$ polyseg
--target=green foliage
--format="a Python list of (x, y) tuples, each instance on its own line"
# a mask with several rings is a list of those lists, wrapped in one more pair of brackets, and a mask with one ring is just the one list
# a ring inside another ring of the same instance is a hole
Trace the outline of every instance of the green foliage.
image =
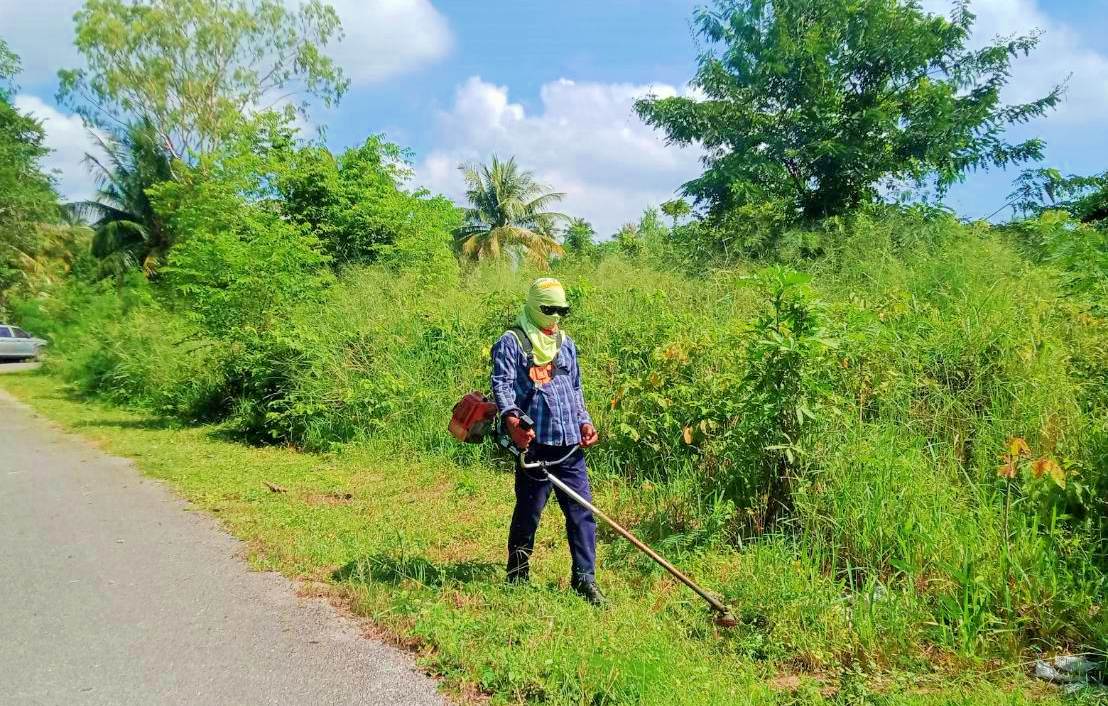
[(0, 99), (10, 103), (11, 96), (19, 89), (15, 83), (15, 78), (21, 70), (21, 60), (10, 48), (4, 40), (0, 37)]
[(145, 121), (152, 126), (160, 144), (176, 159), (188, 160), (217, 148), (234, 132), (246, 113), (282, 108), (289, 115), (304, 114), (310, 97), (332, 106), (349, 85), (342, 72), (321, 50), (330, 42), (341, 37), (341, 27), (334, 9), (318, 0), (310, 0), (293, 11), (277, 0), (87, 0), (76, 16), (76, 45), (88, 68), (59, 71), (59, 97), (92, 124), (108, 129)]
[(1034, 49), (1036, 36), (1011, 38), (979, 49), (966, 49), (974, 19), (968, 1), (956, 3), (953, 21), (922, 12), (918, 3), (890, 0), (720, 0), (696, 13), (695, 26), (707, 45), (693, 83), (705, 97), (642, 98), (635, 107), (646, 123), (662, 128), (674, 144), (702, 144), (707, 152), (707, 172), (685, 185), (685, 192), (718, 217), (736, 208), (770, 203), (780, 207), (785, 217), (814, 219), (847, 213), (879, 199), (881, 187), (910, 179), (920, 185), (932, 179), (941, 192), (969, 171), (1041, 158), (1042, 142), (1034, 139), (1013, 145), (1004, 140), (1005, 127), (1042, 115), (1060, 100), (1060, 87), (1032, 103), (1003, 106), (998, 96), (1008, 80), (1011, 60)]
[[(632, 263), (616, 253), (599, 260), (568, 258), (554, 264), (574, 307), (566, 326), (581, 350), (586, 400), (605, 442), (589, 452), (595, 478), (613, 485), (613, 512), (678, 558), (715, 557), (734, 541), (767, 566), (713, 582), (742, 605), (760, 604), (776, 591), (770, 627), (745, 631), (733, 650), (820, 665), (853, 664), (860, 654), (909, 668), (926, 649), (1008, 658), (1034, 647), (1104, 649), (1103, 615), (1096, 599), (1106, 589), (1106, 509), (1108, 326), (1076, 296), (1066, 297), (1057, 265), (1029, 262), (1005, 232), (943, 216), (903, 213), (879, 219), (862, 216), (839, 223), (820, 260), (797, 260), (804, 273), (781, 267), (690, 277), (659, 269), (651, 256)], [(438, 280), (431, 298), (422, 275), (385, 262), (347, 267), (331, 286), (320, 281), (327, 265), (288, 245), (309, 237), (292, 224), (269, 220), (267, 201), (248, 202), (218, 182), (188, 193), (189, 230), (210, 233), (192, 248), (188, 237), (171, 253), (197, 253), (195, 271), (225, 268), (246, 280), (252, 240), (277, 248), (286, 258), (247, 288), (206, 274), (234, 294), (178, 287), (170, 312), (149, 303), (111, 316), (168, 344), (121, 332), (123, 345), (86, 337), (52, 363), (99, 394), (152, 406), (184, 418), (203, 409), (249, 437), (329, 450), (349, 443), (379, 445), (405, 457), (484, 461), (486, 451), (454, 444), (443, 428), (445, 415), (461, 392), (487, 386), (489, 344), (507, 327), (534, 272), (482, 265), (461, 280)], [(1034, 454), (1021, 461), (1018, 484), (996, 474), (1013, 436), (1025, 439)], [(175, 390), (200, 344), (205, 367), (196, 384)], [(1054, 459), (1064, 474), (1065, 488), (1034, 468), (1039, 458)], [(650, 572), (613, 544), (611, 562)], [(269, 294), (270, 280), (300, 295), (278, 299)], [(812, 604), (801, 600), (813, 585), (823, 586)], [(166, 271), (165, 283), (195, 275)]]
[(590, 223), (582, 218), (573, 218), (566, 229), (563, 241), (563, 246), (567, 254), (587, 257), (595, 253), (596, 249), (595, 236), (595, 231)]
[(262, 204), (243, 201), (239, 184), (239, 160), (232, 156), (226, 163), (202, 164), (200, 169), (176, 182), (166, 182), (150, 191), (159, 212), (167, 213), (170, 227), (187, 236), (179, 238), (163, 270), (165, 286), (172, 293), (175, 305), (205, 338), (219, 340), (229, 353), (223, 384), (224, 405), (232, 410), (234, 427), (248, 436), (261, 437), (274, 396), (289, 382), (280, 378), (274, 364), (278, 351), (307, 343), (292, 337), (286, 321), (291, 308), (320, 297), (332, 280), (328, 259), (316, 237), (307, 228), (288, 222)]
[(128, 126), (119, 136), (104, 138), (93, 132), (107, 158), (107, 163), (90, 154), (84, 158), (96, 177), (98, 191), (94, 200), (67, 204), (67, 209), (76, 216), (91, 221), (94, 232), (91, 253), (100, 260), (102, 273), (119, 275), (129, 269), (140, 268), (148, 275), (152, 275), (164, 261), (172, 243), (171, 235), (155, 212), (147, 192), (159, 183), (171, 180), (173, 175), (169, 157), (159, 144), (152, 124), (144, 121)]
[[(404, 168), (389, 157), (400, 153), (375, 138), (335, 159), (322, 147), (298, 144), (283, 122), (271, 116), (245, 128), (229, 148), (201, 159), (195, 168), (182, 170), (181, 178), (150, 189), (151, 199), (177, 238), (162, 279), (174, 308), (198, 329), (203, 339), (217, 341), (224, 364), (221, 396), (234, 428), (250, 438), (265, 440), (287, 439), (323, 447), (370, 428), (357, 405), (370, 388), (362, 384), (322, 409), (299, 390), (305, 370), (318, 369), (332, 358), (333, 349), (321, 345), (322, 305), (334, 307), (332, 267), (338, 259), (357, 278), (359, 261), (372, 260), (391, 276), (402, 276), (423, 286), (456, 286), (459, 267), (450, 249), (450, 229), (460, 222), (458, 210), (445, 199), (399, 188)], [(345, 409), (350, 416), (337, 426), (326, 410)], [(339, 367), (328, 384), (350, 375)], [(330, 431), (316, 433), (319, 422)]]
[(565, 194), (549, 191), (548, 187), (536, 182), (531, 172), (521, 170), (513, 157), (501, 162), (494, 154), (489, 165), (461, 165), (468, 191), (466, 195), (472, 206), (465, 210), (465, 224), (455, 231), (456, 247), (461, 257), (474, 262), (489, 258), (514, 257), (542, 267), (548, 265), (551, 258), (565, 252), (555, 238), (556, 227), (560, 221), (568, 220), (567, 215), (545, 210), (563, 198)]
[(72, 235), (53, 228), (45, 228), (43, 224), (58, 223), (59, 215), (53, 180), (43, 169), (41, 161), (48, 153), (42, 125), (32, 117), (17, 111), (11, 101), (15, 88), (14, 78), (21, 68), (18, 57), (0, 39), (0, 312), (11, 295), (31, 290), (42, 271), (51, 267), (52, 259), (47, 252), (61, 241), (55, 235)]
[(717, 429), (712, 442), (737, 448), (741, 461), (721, 483), (731, 496), (744, 500), (750, 510), (750, 500), (764, 497), (764, 511), (754, 519), (757, 529), (771, 529), (779, 518), (792, 513), (792, 489), (809, 448), (806, 440), (828, 394), (820, 378), (834, 344), (825, 330), (819, 305), (810, 289), (808, 275), (776, 265), (754, 275), (753, 282), (759, 288), (768, 307), (753, 322), (745, 348), (746, 368), (740, 379), (721, 378), (718, 412), (709, 424), (709, 429)]
[(676, 228), (680, 219), (684, 217), (689, 216), (692, 212), (692, 208), (685, 199), (675, 199), (661, 203), (660, 208), (661, 212), (672, 219), (672, 227)]
[(618, 230), (613, 239), (619, 252), (624, 256), (631, 259), (639, 258), (645, 252), (645, 244), (636, 224), (634, 222), (625, 224)]
[(50, 340), (50, 353), (44, 365), (46, 369), (62, 378), (82, 397), (100, 397), (121, 403), (144, 406), (168, 417), (190, 422), (212, 419), (225, 412), (223, 405), (224, 367), (219, 346), (202, 337), (194, 325), (159, 304), (153, 288), (140, 273), (133, 271), (122, 274), (122, 284), (77, 277), (49, 289), (49, 295), (15, 301), (14, 313), (28, 329)]
[(787, 230), (790, 222), (783, 202), (775, 200), (767, 200), (763, 202), (737, 206), (713, 218), (694, 220), (686, 224), (675, 227), (670, 235), (670, 242), (674, 249), (683, 255), (681, 264), (691, 271), (697, 271), (709, 266), (732, 263), (742, 257), (752, 257), (763, 258), (775, 255), (782, 236)]
[(1045, 210), (1035, 218), (1017, 222), (1008, 227), (1036, 259), (1055, 265), (1061, 269), (1063, 281), (1070, 292), (1080, 295), (1092, 309), (1102, 314), (1108, 312), (1108, 229), (1092, 227), (1080, 222), (1076, 222), (1063, 211)]
[(182, 168), (177, 180), (163, 182), (147, 190), (156, 212), (164, 220), (176, 243), (163, 270), (166, 286), (182, 301), (182, 310), (213, 337), (237, 339), (277, 327), (289, 307), (318, 295), (330, 280), (327, 257), (317, 237), (306, 226), (288, 221), (269, 201), (275, 151), (268, 149), (281, 124), (264, 121), (246, 127), (226, 150), (203, 157), (195, 168)]
[(450, 234), (461, 222), (460, 212), (443, 198), (429, 198), (425, 192), (410, 193), (403, 188), (411, 176), (408, 152), (374, 135), (361, 145), (347, 150), (336, 158), (326, 147), (312, 145), (298, 146), (290, 139), (281, 141), (273, 147), (274, 169), (272, 182), (277, 196), (275, 204), (291, 222), (306, 226), (319, 238), (336, 267), (372, 262), (385, 253), (398, 264), (432, 257), (421, 266), (440, 272), (450, 269), (445, 260), (449, 255)]
[(1087, 176), (1070, 175), (1065, 177), (1056, 169), (1050, 168), (1024, 170), (1015, 182), (1016, 190), (1007, 197), (1015, 212), (1027, 216), (1039, 216), (1048, 210), (1064, 210), (1083, 223), (1105, 222), (1108, 228), (1108, 171), (1097, 175)]

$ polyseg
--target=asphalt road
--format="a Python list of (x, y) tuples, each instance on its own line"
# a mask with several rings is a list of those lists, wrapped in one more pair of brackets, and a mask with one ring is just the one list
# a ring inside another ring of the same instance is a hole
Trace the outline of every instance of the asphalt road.
[(432, 680), (417, 672), (407, 654), (363, 636), (357, 624), (322, 600), (297, 597), (293, 584), (277, 574), (251, 572), (240, 558), (243, 546), (157, 481), (142, 477), (128, 461), (110, 457), (50, 425), (0, 390), (0, 704), (382, 704), (445, 705)]

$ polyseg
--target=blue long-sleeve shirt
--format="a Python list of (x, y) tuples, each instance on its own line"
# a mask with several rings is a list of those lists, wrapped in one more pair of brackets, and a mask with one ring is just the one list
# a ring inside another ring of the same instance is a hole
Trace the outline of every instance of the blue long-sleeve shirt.
[[(513, 333), (508, 331), (493, 345), (491, 353), (492, 363), (491, 386), (495, 402), (502, 415), (512, 412), (525, 413), (533, 419), (535, 424), (536, 442), (546, 445), (567, 446), (581, 443), (580, 424), (592, 423), (584, 404), (577, 353), (574, 342), (565, 334), (556, 363), (557, 369), (548, 384), (535, 386), (530, 379), (530, 360)], [(534, 393), (526, 409), (521, 409), (533, 387)]]

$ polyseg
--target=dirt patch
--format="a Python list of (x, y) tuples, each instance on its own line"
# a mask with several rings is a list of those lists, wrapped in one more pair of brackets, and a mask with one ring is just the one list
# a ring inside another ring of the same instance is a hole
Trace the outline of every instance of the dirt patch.
[(314, 506), (337, 506), (349, 504), (353, 501), (354, 495), (348, 492), (331, 491), (322, 493), (309, 493), (304, 496), (304, 501), (308, 504)]
[(802, 681), (800, 677), (796, 675), (781, 675), (774, 678), (769, 681), (769, 686), (776, 691), (790, 692), (794, 692), (800, 688)]

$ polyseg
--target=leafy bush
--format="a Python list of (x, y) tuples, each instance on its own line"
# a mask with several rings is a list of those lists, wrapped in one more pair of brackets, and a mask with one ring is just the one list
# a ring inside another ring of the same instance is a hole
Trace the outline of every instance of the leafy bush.
[[(461, 212), (445, 197), (429, 198), (425, 192), (410, 193), (401, 188), (411, 178), (410, 153), (376, 135), (335, 157), (326, 147), (309, 145), (298, 147), (291, 140), (279, 140), (273, 149), (275, 201), (281, 212), (291, 222), (305, 226), (318, 237), (325, 251), (337, 266), (371, 262), (388, 253), (392, 259), (440, 253), (439, 264), (432, 269), (441, 270), (452, 238), (451, 232), (461, 224)], [(441, 247), (426, 247), (432, 243)]]
[(1102, 315), (1108, 312), (1108, 229), (1090, 226), (1075, 220), (1062, 211), (1047, 210), (1032, 219), (1017, 222), (1009, 228), (1037, 260), (1059, 267), (1063, 273), (1063, 280), (1068, 290), (1084, 298), (1092, 308)]

